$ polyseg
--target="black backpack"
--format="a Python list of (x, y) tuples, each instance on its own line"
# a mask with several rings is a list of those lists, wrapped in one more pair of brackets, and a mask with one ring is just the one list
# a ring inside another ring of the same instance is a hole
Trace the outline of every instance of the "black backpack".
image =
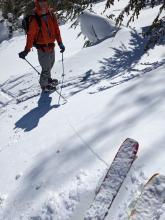
[(36, 14), (32, 15), (28, 15), (25, 17), (24, 18), (22, 21), (22, 27), (26, 34), (27, 34), (28, 30), (29, 32), (29, 27), (30, 23), (34, 17), (36, 20), (38, 25), (40, 30), (41, 30), (41, 25), (42, 25), (40, 16)]

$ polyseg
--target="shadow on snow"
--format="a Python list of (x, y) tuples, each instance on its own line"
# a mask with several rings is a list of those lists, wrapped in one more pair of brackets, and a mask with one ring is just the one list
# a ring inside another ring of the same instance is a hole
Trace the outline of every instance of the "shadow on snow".
[(25, 115), (15, 123), (15, 128), (20, 128), (24, 130), (26, 132), (30, 131), (38, 126), (39, 120), (43, 117), (51, 110), (54, 108), (58, 108), (60, 106), (58, 105), (53, 105), (51, 106), (52, 97), (49, 97), (49, 93), (41, 93), (40, 99), (38, 101), (38, 105), (37, 107), (33, 109)]
[[(105, 114), (101, 115), (93, 121), (89, 121), (89, 126), (82, 127), (79, 131), (79, 133), (87, 137), (87, 142), (94, 150), (98, 150), (98, 143), (106, 139), (106, 143), (111, 143), (111, 139), (117, 140), (118, 143), (128, 136), (134, 138), (132, 135), (132, 131), (135, 135), (137, 128), (145, 119), (149, 119), (157, 111), (164, 100), (165, 89), (164, 86), (164, 76), (159, 74), (159, 77), (152, 78), (147, 75), (140, 81), (140, 93), (138, 97), (136, 92), (139, 92), (139, 82), (134, 81), (134, 83), (122, 88), (114, 97), (111, 102), (107, 104)], [(65, 183), (75, 172), (82, 168), (82, 164), (87, 164), (95, 162), (94, 157), (92, 161), (87, 151), (88, 149), (81, 143), (74, 142), (76, 138), (73, 136), (64, 141), (64, 143), (59, 147), (65, 151), (57, 155), (56, 150), (52, 152), (47, 151), (41, 160), (38, 160), (25, 177), (23, 183), (24, 188), (16, 194), (15, 199), (16, 197), (18, 206), (22, 201), (26, 202), (31, 199), (36, 200), (38, 196), (45, 192), (39, 189), (36, 193), (35, 185), (42, 182), (44, 180), (48, 189), (59, 187), (60, 185)], [(73, 93), (81, 91), (105, 79), (109, 80), (119, 74), (123, 74), (124, 71), (133, 71), (142, 72), (134, 68), (144, 53), (143, 48), (144, 40), (138, 36), (136, 34), (131, 41), (135, 46), (136, 50), (128, 51), (123, 47), (119, 49), (114, 49), (115, 53), (114, 57), (105, 60), (100, 71), (92, 76), (90, 72), (86, 73), (82, 79), (81, 77), (79, 84), (75, 84), (72, 86), (78, 90)], [(41, 117), (42, 117), (53, 108), (57, 106), (51, 106), (51, 100), (50, 96), (45, 99), (41, 96), (37, 107), (24, 116), (16, 123), (16, 127), (19, 127), (28, 131), (36, 127)], [(161, 136), (139, 159), (139, 165), (150, 157), (153, 159), (161, 155), (164, 144), (164, 137)], [(142, 71), (144, 74), (164, 64), (162, 63), (154, 63), (150, 66), (145, 67)], [(101, 146), (101, 151), (107, 154), (111, 152), (111, 144), (106, 145), (104, 141), (104, 146)], [(138, 106), (138, 111), (134, 111), (130, 114), (130, 109), (132, 109), (136, 106)], [(146, 89), (151, 92), (149, 96), (142, 92)], [(144, 133), (148, 132), (148, 127), (142, 129)], [(128, 99), (130, 92), (133, 99)], [(120, 118), (121, 113), (125, 115), (125, 117)], [(73, 163), (76, 157), (80, 159)], [(130, 79), (131, 78), (126, 78), (122, 83)], [(138, 75), (131, 75), (132, 79)], [(9, 210), (7, 206), (6, 214)], [(90, 131), (92, 135), (88, 136)], [(117, 105), (113, 105), (114, 101)], [(64, 146), (67, 142), (67, 147)], [(62, 172), (65, 175), (61, 175)], [(108, 87), (103, 88), (107, 89)]]
[[(71, 89), (70, 95), (73, 95), (78, 93), (84, 90), (94, 86), (98, 87), (96, 92), (99, 92), (113, 87), (126, 82), (136, 77), (139, 77), (139, 75), (145, 74), (163, 65), (165, 63), (164, 59), (162, 62), (155, 62), (148, 64), (147, 63), (141, 64), (144, 68), (140, 70), (135, 66), (137, 65), (144, 54), (144, 49), (146, 44), (146, 40), (135, 31), (131, 31), (131, 39), (129, 44), (129, 48), (128, 48), (122, 43), (120, 47), (118, 48), (111, 48), (115, 51), (113, 57), (107, 58), (103, 59), (105, 60), (100, 61), (101, 67), (99, 71), (100, 72), (94, 72), (90, 70), (85, 73), (83, 77), (79, 77), (78, 82), (73, 83), (70, 83)], [(110, 84), (103, 86), (99, 86), (99, 84), (104, 80)], [(118, 79), (117, 82), (110, 82), (115, 79)], [(64, 87), (70, 86), (69, 85), (69, 84), (64, 85)]]
[[(119, 48), (111, 48), (115, 51), (113, 57), (106, 58), (100, 62), (101, 66), (99, 72), (94, 72), (91, 70), (87, 71), (84, 75), (77, 78), (77, 80), (74, 79), (67, 82), (63, 85), (64, 89), (68, 94), (68, 96), (72, 96), (86, 89), (91, 88), (95, 86), (94, 92), (90, 92), (91, 94), (103, 91), (111, 88), (118, 85), (126, 82), (136, 77), (138, 77), (151, 71), (163, 65), (165, 61), (160, 62), (156, 62), (148, 64), (147, 63), (141, 64), (144, 68), (140, 70), (136, 67), (144, 53), (144, 48), (147, 41), (135, 31), (131, 31), (131, 39), (129, 45), (129, 49), (122, 43)], [(15, 127), (17, 128), (21, 128), (25, 131), (30, 131), (38, 125), (40, 119), (49, 112), (53, 108), (59, 107), (57, 106), (50, 106), (51, 98), (47, 95), (42, 94), (38, 102), (38, 107), (32, 110), (24, 116), (18, 121), (16, 122)], [(98, 85), (105, 80), (107, 85)]]

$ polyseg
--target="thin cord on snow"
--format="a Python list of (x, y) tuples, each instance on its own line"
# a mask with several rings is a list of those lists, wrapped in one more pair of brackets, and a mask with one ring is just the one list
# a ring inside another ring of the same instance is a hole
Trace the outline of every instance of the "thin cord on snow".
[[(74, 132), (79, 138), (82, 142), (92, 153), (92, 154), (96, 156), (98, 160), (99, 160), (107, 167), (109, 167), (109, 164), (100, 157), (89, 145), (81, 136), (79, 133), (72, 124), (69, 120), (65, 113), (64, 112), (63, 110), (63, 112), (65, 116), (67, 122)], [(63, 52), (62, 55), (62, 71), (63, 69), (62, 76), (62, 84), (63, 86), (64, 81), (65, 71), (64, 65), (64, 61)], [(59, 105), (62, 89), (62, 85), (61, 88), (61, 89), (59, 97), (58, 103)]]
[(104, 165), (108, 168), (109, 168), (109, 164), (100, 157), (89, 145), (81, 136), (79, 133), (72, 124), (69, 120), (67, 116), (65, 114), (65, 117), (69, 125), (72, 129), (74, 132), (79, 138), (82, 142), (92, 153), (93, 154), (97, 157), (97, 159), (101, 161), (103, 164), (104, 162)]

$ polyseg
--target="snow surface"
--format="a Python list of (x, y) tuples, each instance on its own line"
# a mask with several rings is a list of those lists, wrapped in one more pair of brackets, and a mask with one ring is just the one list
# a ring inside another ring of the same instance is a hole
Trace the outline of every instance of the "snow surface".
[[(66, 51), (64, 55), (65, 75), (64, 87), (62, 93), (69, 101), (65, 105), (61, 99), (61, 106), (57, 106), (59, 96), (55, 93), (48, 95), (38, 95), (38, 75), (22, 60), (18, 59), (18, 54), (25, 46), (25, 36), (16, 36), (8, 41), (3, 41), (0, 46), (0, 157), (0, 220), (52, 219), (57, 220), (82, 220), (86, 212), (95, 197), (95, 191), (100, 185), (121, 143), (128, 137), (135, 139), (139, 142), (139, 150), (138, 157), (112, 205), (106, 220), (127, 220), (135, 201), (149, 177), (158, 172), (165, 176), (165, 157), (164, 144), (165, 136), (164, 132), (165, 104), (164, 96), (165, 92), (164, 82), (165, 78), (164, 70), (165, 66), (165, 57), (164, 46), (157, 46), (144, 55), (143, 48), (145, 42), (139, 34), (142, 27), (146, 26), (151, 18), (153, 18), (158, 8), (153, 9), (146, 9), (138, 22), (133, 25), (136, 29), (134, 31), (124, 27), (116, 34), (115, 38), (111, 37), (94, 46), (82, 49), (84, 42), (83, 37), (77, 38), (80, 28), (74, 30), (69, 28), (69, 24), (61, 26), (62, 33), (66, 47)], [(52, 76), (61, 79), (62, 70), (61, 55), (57, 47), (56, 52), (56, 64), (52, 72)], [(35, 49), (26, 58), (40, 71)], [(112, 13), (117, 15), (128, 1), (120, 1), (117, 6), (112, 6)], [(104, 2), (100, 2), (92, 9), (99, 13), (104, 6)], [(165, 213), (165, 207), (161, 206), (160, 212)], [(161, 220), (165, 219), (162, 213)]]

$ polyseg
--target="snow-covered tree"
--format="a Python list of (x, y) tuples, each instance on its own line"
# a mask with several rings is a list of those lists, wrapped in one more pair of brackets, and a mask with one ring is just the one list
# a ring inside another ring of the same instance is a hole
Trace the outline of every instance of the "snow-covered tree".
[(114, 21), (104, 17), (91, 12), (87, 10), (84, 10), (81, 14), (79, 18), (81, 27), (81, 32), (82, 30), (83, 35), (87, 37), (91, 43), (96, 43), (109, 37), (116, 33), (117, 29), (115, 26), (115, 22)]
[[(159, 5), (160, 5), (160, 8), (158, 13), (154, 20), (152, 21), (150, 27), (147, 28), (144, 34), (144, 36), (149, 36), (148, 46), (150, 45), (154, 45), (157, 43), (163, 42), (161, 41), (163, 40), (165, 33), (165, 27), (164, 18), (161, 16), (163, 12), (165, 9), (165, 1), (163, 0), (156, 0), (158, 1), (152, 0), (130, 0), (129, 2), (123, 10), (116, 19), (116, 25), (120, 26), (122, 23), (125, 16), (129, 16), (129, 19), (127, 25), (134, 21), (135, 18), (139, 19), (138, 18), (140, 13), (144, 8), (149, 7), (153, 8)], [(115, 0), (107, 0), (105, 10), (115, 4)], [(117, 0), (119, 1), (121, 0)]]

